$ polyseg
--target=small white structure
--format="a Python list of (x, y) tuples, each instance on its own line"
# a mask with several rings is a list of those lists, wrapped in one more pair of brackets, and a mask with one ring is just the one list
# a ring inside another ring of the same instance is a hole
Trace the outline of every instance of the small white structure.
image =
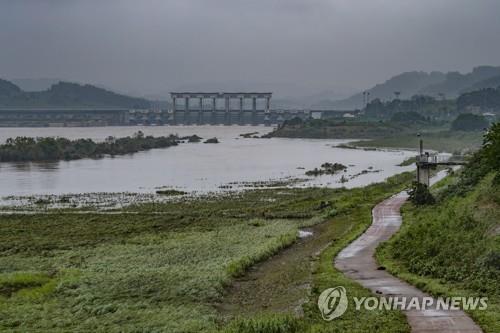
[(322, 112), (320, 111), (311, 111), (310, 114), (311, 118), (314, 119), (322, 119)]

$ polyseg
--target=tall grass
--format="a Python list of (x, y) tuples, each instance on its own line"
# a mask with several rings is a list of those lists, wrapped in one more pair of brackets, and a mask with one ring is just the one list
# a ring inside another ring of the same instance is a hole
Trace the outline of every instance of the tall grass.
[(232, 322), (219, 333), (293, 333), (300, 332), (300, 329), (304, 327), (297, 318), (290, 315), (278, 315), (274, 314), (270, 315), (268, 314), (253, 318), (243, 318), (237, 319)]
[[(485, 296), (489, 298), (488, 310), (484, 311), (472, 311), (471, 314), (486, 332), (500, 332), (500, 260), (500, 235), (500, 188), (492, 183), (493, 174), (490, 174), (464, 194), (447, 196), (437, 205), (424, 208), (418, 208), (408, 204), (404, 207), (403, 226), (397, 235), (378, 249), (377, 256), (380, 262), (392, 272), (414, 284), (418, 287), (435, 295), (462, 296)], [(453, 186), (454, 182), (449, 180), (440, 187)], [(438, 190), (446, 192), (446, 187)]]
[[(196, 200), (180, 200), (170, 203), (136, 206), (137, 214), (110, 215), (65, 213), (3, 216), (0, 225), (0, 290), (6, 290), (0, 296), (0, 331), (25, 332), (39, 331), (44, 332), (132, 332), (137, 331), (160, 332), (211, 332), (220, 329), (220, 319), (215, 307), (234, 276), (240, 275), (250, 266), (293, 243), (301, 226), (319, 223), (329, 216), (341, 216), (349, 231), (360, 223), (356, 217), (351, 218), (350, 212), (368, 211), (375, 201), (401, 189), (412, 175), (406, 175), (363, 189), (289, 189), (250, 191), (235, 197), (213, 197)], [(310, 321), (284, 316), (243, 318), (229, 324), (228, 330), (254, 332), (290, 332), (307, 326)], [(393, 317), (390, 322), (372, 321), (378, 325), (384, 322), (397, 326), (401, 318)], [(352, 324), (358, 321), (351, 315), (346, 321)], [(325, 257), (324, 262), (331, 264), (332, 257)], [(352, 236), (339, 234), (339, 239)], [(364, 327), (371, 327), (369, 320)], [(317, 324), (313, 319), (311, 328)]]
[[(88, 214), (16, 215), (3, 217), (0, 226), (0, 300), (0, 330), (27, 331), (131, 331), (138, 330), (172, 332), (201, 332), (217, 329), (217, 313), (212, 304), (218, 301), (233, 277), (241, 274), (250, 266), (294, 242), (299, 227), (305, 217), (325, 214), (319, 204), (328, 196), (338, 192), (334, 190), (308, 189), (301, 190), (254, 191), (232, 198), (214, 198), (137, 207), (139, 214), (96, 215)], [(288, 215), (287, 219), (274, 217)]]

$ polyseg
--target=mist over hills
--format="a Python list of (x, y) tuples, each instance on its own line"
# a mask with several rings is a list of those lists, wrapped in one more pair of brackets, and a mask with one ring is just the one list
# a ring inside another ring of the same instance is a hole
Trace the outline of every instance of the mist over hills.
[[(0, 80), (0, 107), (44, 107), (51, 106), (55, 107), (74, 106), (78, 107), (87, 106), (136, 108), (147, 108), (151, 106), (151, 101), (155, 100), (155, 105), (164, 108), (168, 107), (170, 98), (169, 91), (159, 94), (146, 96), (138, 98), (114, 92), (104, 86), (65, 82), (61, 82), (56, 79), (16, 79), (12, 81)], [(427, 95), (437, 98), (444, 97), (450, 99), (471, 91), (487, 88), (496, 88), (500, 86), (500, 67), (490, 66), (477, 66), (469, 73), (450, 72), (446, 73), (436, 71), (428, 73), (421, 71), (412, 71), (399, 74), (390, 78), (386, 81), (366, 90), (370, 95), (370, 99), (391, 100), (395, 98), (395, 92), (400, 92), (400, 99), (408, 99), (415, 95)], [(303, 84), (295, 83), (285, 83), (278, 91), (273, 88), (279, 86), (279, 82), (272, 84), (266, 84), (234, 82), (217, 83), (203, 83), (181, 86), (176, 90), (195, 91), (205, 91), (209, 90), (218, 91), (271, 91), (276, 92), (272, 101), (272, 108), (301, 108), (346, 110), (362, 108), (364, 99), (363, 92), (353, 93), (354, 89), (333, 85), (334, 88), (307, 95), (300, 94)], [(290, 97), (284, 97), (283, 91), (296, 90), (294, 95)]]
[(473, 69), (472, 73), (463, 74), (456, 72), (447, 73), (444, 81), (439, 83), (428, 86), (420, 91), (421, 94), (431, 95), (435, 95), (438, 93), (442, 93), (453, 98), (466, 91), (473, 89), (474, 86), (490, 87), (488, 81), (496, 77), (500, 77), (500, 67), (485, 66), (481, 66)]
[(315, 104), (323, 102), (330, 103), (334, 101), (346, 98), (357, 92), (359, 90), (333, 82), (326, 87), (318, 83), (295, 82), (283, 81), (278, 80), (270, 82), (232, 80), (228, 81), (201, 81), (196, 83), (179, 85), (169, 90), (164, 89), (163, 91), (153, 94), (144, 95), (145, 98), (152, 100), (166, 100), (170, 99), (170, 91), (189, 91), (194, 92), (199, 91), (222, 92), (273, 92), (273, 97), (271, 101), (272, 108), (308, 108)]
[(22, 90), (28, 92), (42, 91), (47, 90), (53, 85), (65, 80), (57, 78), (16, 78), (14, 79), (10, 79), (9, 81), (18, 86)]
[[(413, 71), (414, 72), (408, 72), (397, 75), (380, 84), (375, 85), (373, 88), (365, 90), (370, 93), (370, 99), (378, 98), (384, 100), (389, 99), (393, 99), (395, 91), (399, 91), (401, 93), (400, 98), (405, 99), (409, 98), (417, 93), (429, 85), (436, 84), (445, 80), (446, 75), (440, 72), (433, 72), (429, 73)], [(330, 105), (336, 108), (342, 109), (363, 108), (363, 93), (360, 92), (346, 99), (334, 102)]]
[(61, 82), (52, 85), (49, 89), (41, 91), (24, 91), (20, 87), (9, 81), (0, 79), (0, 107), (103, 107), (138, 108), (150, 108), (150, 103), (147, 99), (131, 97), (115, 93), (111, 91), (87, 84), (83, 85), (77, 83)]
[[(394, 99), (396, 90), (401, 93), (400, 99), (408, 99), (415, 95), (425, 95), (439, 97), (441, 93), (447, 98), (456, 98), (462, 93), (484, 88), (497, 88), (500, 84), (500, 67), (488, 66), (480, 66), (474, 68), (471, 73), (462, 74), (458, 72), (448, 72), (450, 73), (434, 72), (429, 73), (420, 71), (407, 72), (397, 75), (384, 82), (366, 90), (370, 95), (371, 100), (377, 98), (383, 100), (390, 100)], [(345, 99), (332, 102), (329, 106), (333, 108), (344, 109), (361, 108), (363, 104), (363, 93), (361, 92)]]
[(500, 87), (500, 75), (499, 75), (476, 83), (471, 86), (467, 88), (462, 90), (461, 93), (466, 93), (482, 89)]

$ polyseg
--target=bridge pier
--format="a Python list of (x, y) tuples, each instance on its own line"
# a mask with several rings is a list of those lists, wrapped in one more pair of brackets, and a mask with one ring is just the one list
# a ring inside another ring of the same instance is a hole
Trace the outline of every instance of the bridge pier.
[(199, 106), (197, 118), (197, 125), (202, 125), (203, 119), (203, 98), (201, 97), (199, 97)]
[(217, 120), (216, 117), (216, 98), (214, 97), (212, 98), (212, 102), (211, 119), (211, 124), (214, 125), (215, 125)]
[(173, 103), (172, 110), (172, 115), (170, 120), (174, 126), (176, 123), (176, 116), (177, 110), (176, 101), (176, 97), (172, 97), (172, 105)]
[(239, 125), (244, 125), (244, 111), (243, 109), (244, 105), (244, 101), (243, 97), (239, 97), (239, 115), (238, 117)]
[(229, 96), (225, 96), (224, 99), (225, 100), (224, 125), (230, 125), (230, 100)]
[(187, 125), (191, 124), (190, 123), (190, 107), (189, 102), (190, 98), (189, 97), (185, 97), (185, 105), (184, 118), (183, 123)]

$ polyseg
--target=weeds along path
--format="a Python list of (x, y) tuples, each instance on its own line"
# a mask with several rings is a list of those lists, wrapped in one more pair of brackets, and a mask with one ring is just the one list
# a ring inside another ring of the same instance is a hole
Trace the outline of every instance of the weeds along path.
[[(417, 297), (421, 299), (429, 296), (413, 286), (398, 279), (379, 267), (374, 257), (377, 246), (382, 242), (386, 241), (399, 230), (402, 220), (400, 209), (407, 199), (407, 195), (404, 191), (376, 205), (372, 212), (373, 220), (372, 224), (366, 232), (338, 254), (334, 266), (346, 275), (374, 293), (388, 296), (407, 297)], [(422, 310), (415, 310), (404, 311), (413, 333), (429, 333), (433, 332), (448, 333), (474, 333), (483, 331), (462, 311), (448, 311), (432, 309)]]
[(241, 315), (248, 317), (266, 312), (271, 313), (292, 313), (299, 316), (303, 315), (301, 305), (307, 302), (312, 282), (312, 261), (326, 247), (331, 243), (332, 239), (342, 238), (352, 228), (352, 224), (345, 221), (341, 223), (334, 223), (330, 220), (305, 229), (313, 234), (300, 239), (294, 244), (263, 262), (252, 267), (243, 276), (236, 278), (228, 289), (224, 299), (216, 306), (226, 322)]

